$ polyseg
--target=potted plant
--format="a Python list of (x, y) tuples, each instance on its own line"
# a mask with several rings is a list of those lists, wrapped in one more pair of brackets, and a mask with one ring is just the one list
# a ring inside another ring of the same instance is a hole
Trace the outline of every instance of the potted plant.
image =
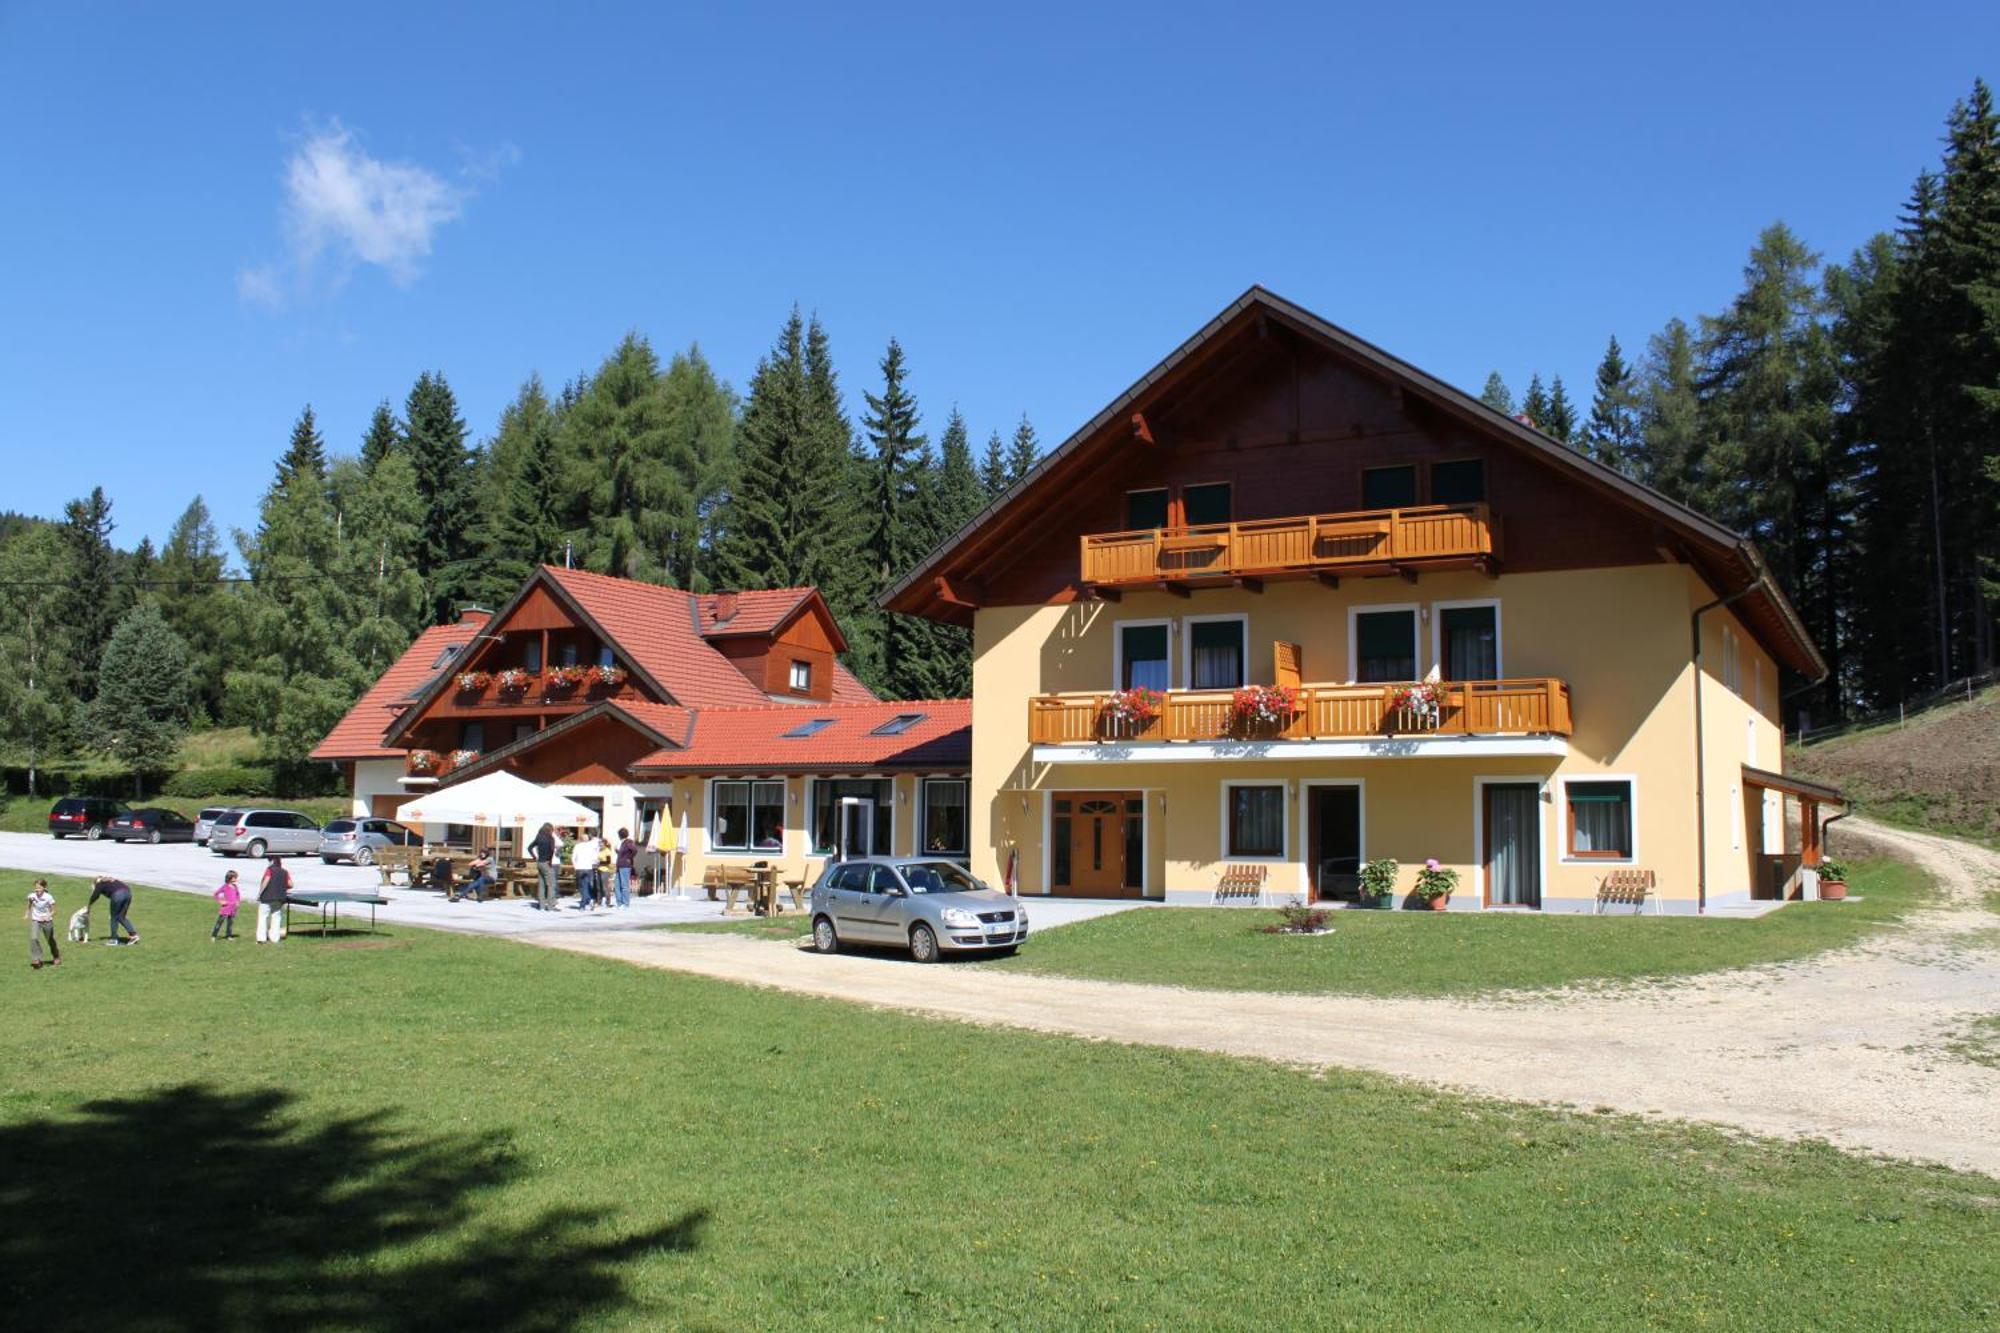
[(1298, 710), (1298, 692), (1293, 687), (1249, 685), (1235, 691), (1231, 703), (1231, 719), (1240, 729), (1255, 730), (1285, 725)]
[(477, 761), (480, 757), (480, 751), (469, 749), (459, 749), (454, 751), (444, 760), (444, 771), (448, 772), (456, 770)]
[(627, 674), (623, 669), (613, 665), (598, 665), (589, 669), (589, 678), (593, 684), (609, 688), (614, 688), (623, 684), (627, 678)]
[(1824, 855), (1816, 868), (1819, 879), (1819, 899), (1826, 901), (1844, 900), (1847, 895), (1847, 865), (1837, 858)]
[(1383, 910), (1393, 907), (1399, 864), (1392, 858), (1378, 858), (1364, 863), (1359, 870), (1360, 903)]
[(1112, 692), (1100, 706), (1099, 713), (1106, 732), (1113, 736), (1129, 736), (1142, 731), (1160, 716), (1164, 703), (1164, 696), (1159, 692), (1143, 687), (1135, 687)]
[(565, 692), (574, 689), (583, 683), (587, 675), (587, 668), (571, 665), (550, 668), (544, 676), (547, 689), (554, 692)]
[(1398, 712), (1410, 714), (1419, 730), (1433, 730), (1437, 727), (1448, 698), (1448, 692), (1442, 682), (1424, 681), (1398, 687), (1392, 695), (1392, 709)]
[(499, 688), (506, 693), (516, 694), (524, 692), (534, 680), (534, 675), (523, 668), (508, 668), (498, 673), (496, 678)]
[(416, 749), (409, 752), (406, 759), (406, 771), (413, 775), (431, 775), (437, 772), (441, 762), (441, 757), (436, 751), (427, 749)]
[(466, 693), (475, 693), (485, 690), (491, 683), (493, 678), (489, 673), (482, 671), (466, 671), (458, 674), (456, 681), (458, 691)]
[(1423, 869), (1418, 872), (1413, 890), (1414, 896), (1427, 903), (1433, 911), (1446, 911), (1449, 899), (1458, 884), (1459, 872), (1455, 869), (1442, 866), (1438, 859), (1427, 859)]

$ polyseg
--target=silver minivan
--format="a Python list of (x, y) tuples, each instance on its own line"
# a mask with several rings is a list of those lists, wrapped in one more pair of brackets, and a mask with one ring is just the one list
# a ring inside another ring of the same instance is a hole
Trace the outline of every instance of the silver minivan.
[(239, 809), (220, 816), (210, 830), (208, 845), (211, 851), (227, 856), (247, 855), (259, 859), (270, 853), (284, 855), (310, 855), (318, 853), (322, 839), (321, 830), (315, 822), (301, 813), (277, 809)]
[(822, 953), (835, 953), (844, 942), (907, 948), (916, 962), (934, 962), (947, 952), (1014, 952), (1028, 936), (1027, 913), (1016, 899), (981, 882), (954, 861), (930, 858), (871, 857), (831, 863), (811, 892), (814, 946)]

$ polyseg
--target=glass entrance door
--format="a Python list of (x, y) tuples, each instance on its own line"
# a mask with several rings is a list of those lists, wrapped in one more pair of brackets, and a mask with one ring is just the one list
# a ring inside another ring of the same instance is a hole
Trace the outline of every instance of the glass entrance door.
[(839, 831), (838, 854), (842, 860), (873, 855), (878, 851), (873, 845), (876, 803), (870, 799), (855, 797), (841, 797), (839, 803)]
[(1483, 799), (1485, 904), (1539, 908), (1541, 887), (1540, 808), (1540, 787), (1533, 783), (1497, 783), (1485, 785)]

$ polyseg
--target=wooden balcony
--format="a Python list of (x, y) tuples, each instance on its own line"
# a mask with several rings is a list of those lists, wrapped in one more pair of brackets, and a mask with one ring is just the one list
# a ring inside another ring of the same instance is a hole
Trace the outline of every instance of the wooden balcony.
[(1232, 716), (1232, 691), (1177, 691), (1167, 693), (1160, 715), (1141, 726), (1105, 714), (1106, 694), (1067, 694), (1032, 697), (1029, 702), (1029, 731), (1031, 744), (1257, 741), (1446, 736), (1569, 735), (1572, 729), (1568, 686), (1563, 680), (1537, 679), (1446, 683), (1447, 701), (1435, 714), (1396, 707), (1399, 685), (1310, 685), (1300, 688), (1298, 710), (1284, 723), (1242, 725)]
[(1098, 591), (1157, 584), (1177, 588), (1202, 581), (1350, 575), (1415, 574), (1423, 569), (1496, 568), (1500, 552), (1499, 525), (1484, 503), (1429, 506), (1247, 521), (1176, 529), (1156, 529), (1081, 537), (1081, 579)]

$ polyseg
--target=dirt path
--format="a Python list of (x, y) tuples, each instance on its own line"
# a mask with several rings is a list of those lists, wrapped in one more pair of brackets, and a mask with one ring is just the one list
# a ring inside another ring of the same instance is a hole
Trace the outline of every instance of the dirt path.
[(925, 967), (878, 957), (820, 957), (788, 946), (728, 936), (675, 933), (572, 933), (535, 942), (639, 964), (978, 1023), (1323, 1066), (1356, 1067), (1502, 1097), (1712, 1122), (1767, 1134), (1822, 1137), (1848, 1148), (1930, 1160), (2000, 1176), (2000, 1070), (1951, 1058), (1941, 1048), (1973, 1016), (2000, 1011), (2000, 918), (1980, 906), (1980, 891), (2000, 885), (2000, 855), (1956, 841), (1870, 826), (1856, 830), (1916, 860), (1945, 888), (1944, 900), (1858, 946), (1800, 962), (1612, 991), (1500, 996), (1481, 1001), (1291, 996), (1210, 992), (1028, 975), (967, 966)]

